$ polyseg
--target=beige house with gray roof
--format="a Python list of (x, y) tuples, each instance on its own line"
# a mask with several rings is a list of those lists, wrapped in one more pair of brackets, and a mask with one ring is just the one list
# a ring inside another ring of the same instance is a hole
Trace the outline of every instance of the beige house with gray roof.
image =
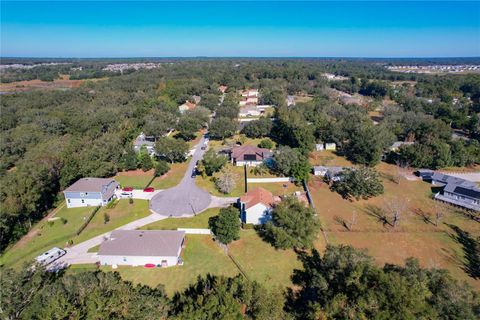
[(101, 244), (99, 250), (98, 255), (101, 265), (119, 265), (142, 266), (149, 264), (159, 267), (175, 266), (182, 263), (180, 257), (185, 238), (185, 232), (172, 230), (114, 230), (108, 239)]

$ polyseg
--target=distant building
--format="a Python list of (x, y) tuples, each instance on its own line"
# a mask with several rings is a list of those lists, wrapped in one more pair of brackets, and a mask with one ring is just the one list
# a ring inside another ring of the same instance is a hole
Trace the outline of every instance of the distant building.
[(115, 197), (115, 190), (120, 186), (114, 179), (108, 178), (82, 178), (77, 181), (66, 189), (63, 191), (65, 197), (67, 206), (68, 208), (92, 206), (103, 206), (110, 202)]
[(286, 102), (287, 106), (294, 106), (296, 103), (293, 95), (287, 95)]
[(227, 86), (221, 85), (218, 87), (218, 89), (221, 93), (225, 93), (228, 88)]
[(182, 263), (180, 256), (185, 238), (185, 231), (163, 230), (114, 230), (108, 239), (101, 244), (99, 250), (98, 255), (101, 265), (118, 265), (141, 266), (151, 264), (160, 267), (174, 266)]
[(313, 174), (316, 176), (320, 176), (325, 177), (329, 180), (331, 181), (335, 181), (339, 180), (339, 174), (345, 169), (344, 167), (334, 166), (314, 166), (313, 169)]
[(249, 89), (245, 90), (241, 93), (242, 97), (257, 97), (259, 96), (259, 92), (258, 89)]
[(244, 106), (240, 108), (239, 113), (239, 117), (258, 117), (260, 116), (262, 112), (255, 106)]
[(415, 144), (414, 143), (414, 142), (396, 141), (389, 147), (389, 151), (396, 152), (398, 152), (401, 146), (406, 146)]
[(272, 158), (273, 154), (271, 150), (250, 145), (244, 145), (246, 146), (233, 147), (231, 155), (231, 160), (234, 165), (239, 166), (244, 166), (242, 165), (251, 166), (256, 166)]
[(200, 103), (201, 99), (201, 97), (197, 95), (193, 95), (192, 97), (194, 101), (194, 104), (198, 105)]
[(133, 144), (134, 144), (134, 151), (138, 153), (141, 149), (144, 145), (146, 149), (150, 156), (155, 155), (155, 141), (154, 137), (148, 137), (142, 132), (135, 140)]
[(263, 224), (271, 220), (271, 213), (272, 207), (274, 203), (274, 197), (272, 193), (267, 190), (263, 188), (255, 188), (248, 192), (244, 195), (240, 197), (239, 202), (241, 210), (241, 219), (243, 223), (252, 224)]
[(336, 144), (334, 143), (325, 143), (325, 150), (329, 150), (334, 151), (336, 150)]
[(185, 113), (186, 111), (193, 110), (196, 108), (196, 104), (189, 101), (186, 101), (186, 102), (178, 107), (180, 112), (181, 113)]

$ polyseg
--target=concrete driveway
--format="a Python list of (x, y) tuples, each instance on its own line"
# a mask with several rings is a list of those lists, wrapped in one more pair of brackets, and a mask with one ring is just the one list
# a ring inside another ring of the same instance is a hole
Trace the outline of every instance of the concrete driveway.
[(198, 160), (201, 160), (205, 152), (201, 147), (205, 141), (205, 137), (202, 137), (196, 147), (191, 160), (184, 176), (180, 183), (174, 187), (163, 191), (154, 195), (150, 202), (150, 210), (153, 212), (163, 216), (182, 217), (189, 217), (201, 212), (209, 207), (210, 203), (212, 202), (212, 198), (210, 194), (204, 190), (200, 189), (195, 183), (195, 177), (192, 177), (192, 173)]
[[(134, 189), (131, 193), (133, 199), (150, 200), (157, 194), (163, 191), (164, 190), (156, 190), (153, 192), (144, 192), (143, 189)], [(127, 199), (131, 197), (123, 195), (122, 196), (123, 191), (121, 190), (116, 190), (115, 193), (118, 199)]]

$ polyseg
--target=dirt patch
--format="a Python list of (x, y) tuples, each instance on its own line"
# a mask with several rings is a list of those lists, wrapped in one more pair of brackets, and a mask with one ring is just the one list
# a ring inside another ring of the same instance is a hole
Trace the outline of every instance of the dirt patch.
[(146, 172), (140, 169), (136, 169), (138, 170), (133, 170), (125, 171), (117, 173), (118, 176), (125, 176), (129, 177), (140, 176), (153, 176), (154, 172), (154, 170), (152, 169)]
[(0, 92), (22, 92), (34, 90), (53, 89), (68, 89), (77, 88), (81, 86), (84, 82), (89, 81), (97, 81), (104, 80), (107, 78), (96, 79), (74, 80), (70, 80), (64, 76), (60, 79), (57, 79), (53, 81), (44, 81), (38, 80), (20, 81), (8, 83), (0, 83)]

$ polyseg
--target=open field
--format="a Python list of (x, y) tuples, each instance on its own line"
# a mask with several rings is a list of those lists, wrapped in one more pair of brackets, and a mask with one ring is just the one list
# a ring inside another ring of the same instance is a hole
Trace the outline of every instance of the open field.
[(203, 189), (216, 196), (233, 197), (239, 196), (244, 194), (245, 189), (244, 168), (241, 166), (234, 166), (228, 163), (225, 167), (231, 171), (235, 174), (235, 179), (236, 185), (234, 189), (228, 194), (224, 194), (218, 191), (215, 185), (214, 181), (214, 177), (205, 177), (197, 176), (195, 181), (198, 186)]
[(89, 81), (91, 82), (103, 80), (108, 78), (91, 79), (79, 80), (69, 80), (67, 75), (61, 78), (63, 79), (57, 79), (53, 81), (30, 80), (26, 81), (20, 81), (8, 83), (0, 83), (0, 92), (22, 92), (34, 90), (63, 90), (80, 87), (84, 83)]
[[(79, 236), (76, 236), (76, 232), (94, 209), (94, 207), (73, 208), (69, 209), (64, 207), (56, 213), (55, 217), (67, 219), (67, 223), (64, 225), (60, 218), (52, 222), (44, 221), (37, 224), (33, 229), (36, 235), (19, 243), (6, 251), (1, 258), (1, 264), (11, 267), (20, 267), (23, 263), (33, 259), (40, 254), (55, 246), (64, 248), (70, 239), (75, 244), (81, 242), (130, 222), (149, 215), (148, 202), (144, 200), (135, 200), (134, 204), (130, 205), (127, 200), (120, 200), (114, 208), (109, 209), (102, 207)], [(106, 225), (104, 222), (104, 213), (106, 212), (110, 215), (110, 220)]]
[[(447, 206), (446, 213), (437, 227), (434, 223), (434, 210), (436, 202), (431, 199), (432, 190), (430, 185), (421, 181), (408, 181), (402, 178), (396, 183), (390, 178), (395, 171), (395, 166), (382, 163), (376, 167), (382, 175), (386, 194), (369, 200), (351, 201), (342, 199), (341, 196), (329, 190), (329, 187), (318, 178), (314, 178), (309, 184), (317, 211), (329, 242), (333, 244), (348, 244), (358, 248), (366, 248), (379, 264), (390, 263), (402, 264), (406, 258), (413, 257), (418, 258), (423, 267), (435, 267), (448, 269), (456, 279), (465, 280), (475, 287), (480, 288), (480, 282), (468, 276), (464, 269), (468, 269), (468, 252), (469, 248), (462, 245), (462, 238), (480, 235), (480, 223), (475, 222), (453, 208)], [(381, 215), (386, 215), (387, 221), (392, 220), (386, 208), (388, 200), (405, 203), (406, 208), (397, 226), (393, 227), (383, 219)], [(352, 220), (356, 220), (353, 227), (349, 226)]]
[(354, 165), (349, 161), (343, 157), (336, 155), (335, 151), (325, 150), (323, 151), (316, 151), (312, 152), (309, 156), (309, 161), (312, 166), (341, 166), (348, 167)]

